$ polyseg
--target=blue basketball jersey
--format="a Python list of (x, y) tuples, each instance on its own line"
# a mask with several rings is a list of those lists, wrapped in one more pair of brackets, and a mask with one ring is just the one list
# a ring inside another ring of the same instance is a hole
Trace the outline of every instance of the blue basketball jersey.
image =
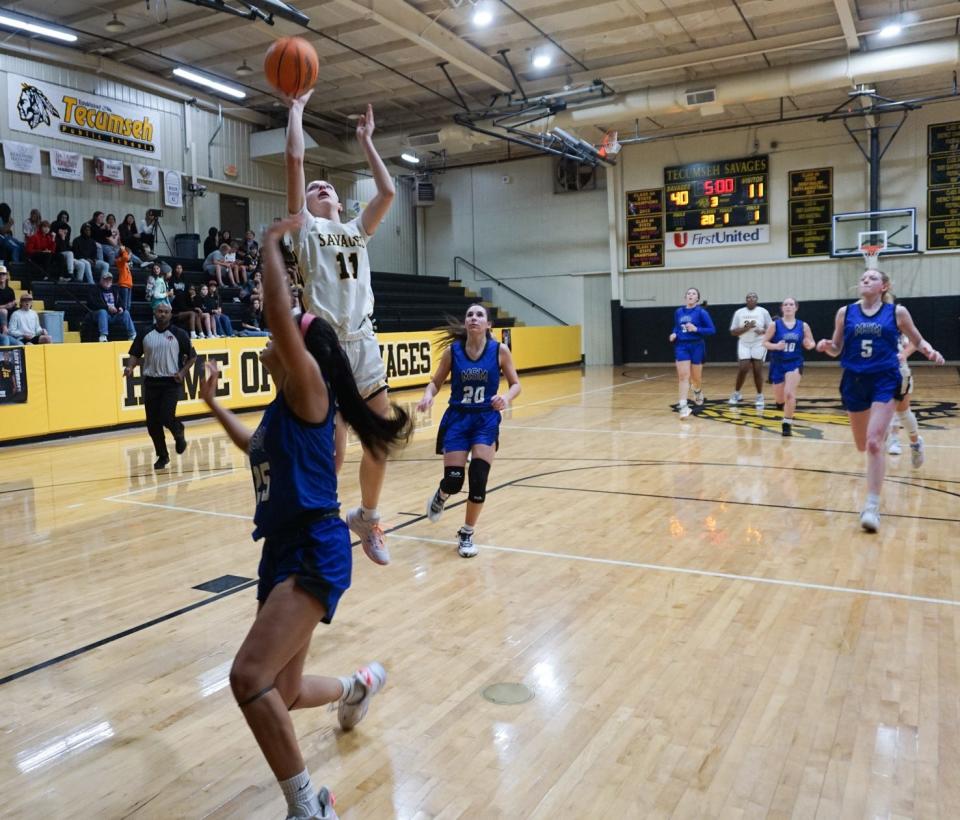
[(771, 359), (785, 365), (803, 361), (803, 323), (799, 318), (795, 319), (794, 327), (790, 329), (786, 326), (782, 317), (778, 317), (775, 321), (775, 331), (770, 341), (775, 343), (781, 341), (785, 342), (785, 350), (770, 350)]
[(281, 392), (277, 396), (268, 406), (260, 424), (251, 438), (249, 451), (256, 501), (254, 539), (271, 536), (288, 528), (307, 512), (325, 510), (338, 511), (337, 482), (334, 460), (334, 429), (335, 409), (332, 401), (326, 420), (313, 425), (297, 418), (287, 404)]
[(898, 350), (898, 343), (900, 332), (897, 326), (895, 304), (884, 302), (874, 316), (865, 316), (858, 302), (847, 306), (845, 317), (841, 365), (852, 372), (873, 373), (899, 369)]
[(451, 343), (451, 391), (449, 405), (460, 409), (479, 410), (491, 410), (491, 400), (497, 393), (500, 375), (499, 354), (499, 342), (488, 338), (482, 353), (475, 361), (466, 354), (465, 343), (458, 340)]

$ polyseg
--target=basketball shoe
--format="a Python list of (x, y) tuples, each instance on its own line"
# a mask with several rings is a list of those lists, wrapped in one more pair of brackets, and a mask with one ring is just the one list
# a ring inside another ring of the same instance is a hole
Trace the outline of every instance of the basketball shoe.
[(439, 520), (444, 509), (446, 499), (441, 496), (440, 489), (438, 488), (428, 502), (426, 509), (426, 515), (431, 522), (435, 523)]
[(911, 443), (910, 447), (911, 463), (914, 468), (918, 468), (924, 464), (924, 445), (922, 437), (918, 437), (916, 444)]
[(357, 670), (349, 680), (351, 684), (350, 691), (345, 693), (338, 706), (338, 720), (341, 727), (344, 731), (352, 730), (366, 715), (372, 697), (382, 689), (386, 681), (387, 674), (383, 666), (377, 662), (373, 662)]
[(458, 552), (461, 557), (467, 558), (476, 556), (478, 551), (477, 547), (473, 542), (473, 533), (460, 529), (457, 534), (458, 538)]
[(380, 524), (379, 516), (368, 520), (363, 516), (362, 509), (359, 507), (347, 512), (346, 521), (350, 530), (360, 537), (363, 549), (368, 558), (378, 565), (387, 565), (390, 561), (390, 555), (385, 543), (384, 534)]

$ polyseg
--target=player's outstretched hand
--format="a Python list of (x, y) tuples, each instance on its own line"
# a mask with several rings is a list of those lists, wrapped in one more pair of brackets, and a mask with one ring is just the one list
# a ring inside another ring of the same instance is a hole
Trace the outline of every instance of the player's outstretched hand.
[(279, 240), (283, 235), (289, 231), (294, 231), (299, 229), (305, 221), (305, 214), (301, 213), (289, 215), (282, 219), (272, 223), (265, 232), (264, 239)]
[(372, 105), (368, 104), (365, 112), (358, 117), (356, 129), (356, 138), (361, 142), (372, 138), (375, 126)]
[(291, 109), (296, 105), (302, 111), (313, 93), (314, 88), (310, 88), (302, 94), (296, 97), (294, 97), (284, 94), (280, 94), (281, 98), (286, 106)]
[(209, 405), (214, 401), (218, 384), (219, 372), (217, 365), (214, 361), (208, 360), (205, 364), (203, 376), (200, 386), (200, 396), (203, 401)]
[(669, 341), (672, 343), (676, 341), (677, 336), (675, 333), (671, 333), (669, 337)]

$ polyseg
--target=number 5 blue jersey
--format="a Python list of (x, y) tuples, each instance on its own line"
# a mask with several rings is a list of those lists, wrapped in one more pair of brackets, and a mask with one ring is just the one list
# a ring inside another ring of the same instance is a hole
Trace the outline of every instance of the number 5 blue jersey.
[(898, 349), (898, 342), (900, 335), (896, 319), (896, 306), (891, 303), (884, 303), (875, 315), (868, 316), (863, 313), (859, 303), (854, 303), (846, 307), (841, 363), (844, 368), (854, 372), (865, 373), (874, 373), (892, 370), (899, 370)]
[(465, 343), (458, 340), (451, 343), (451, 391), (449, 405), (456, 408), (475, 410), (491, 410), (491, 399), (497, 394), (500, 374), (499, 357), (499, 342), (488, 337), (483, 352), (476, 360), (471, 359), (466, 352)]
[(312, 424), (299, 419), (288, 406), (280, 392), (268, 406), (258, 427), (251, 438), (248, 451), (253, 477), (256, 500), (254, 539), (272, 536), (287, 529), (307, 512), (339, 509), (336, 473), (334, 463), (334, 427), (335, 409), (332, 402), (327, 417), (322, 423)]

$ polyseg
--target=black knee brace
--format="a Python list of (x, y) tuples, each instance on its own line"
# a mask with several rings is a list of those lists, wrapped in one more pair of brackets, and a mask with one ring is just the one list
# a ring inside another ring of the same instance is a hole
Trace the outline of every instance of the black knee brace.
[(473, 457), (470, 463), (468, 472), (469, 488), (469, 501), (479, 504), (485, 502), (487, 480), (491, 468), (491, 464), (485, 460)]
[(444, 466), (444, 476), (440, 483), (440, 490), (448, 496), (454, 495), (462, 489), (464, 481), (464, 467), (460, 466)]

